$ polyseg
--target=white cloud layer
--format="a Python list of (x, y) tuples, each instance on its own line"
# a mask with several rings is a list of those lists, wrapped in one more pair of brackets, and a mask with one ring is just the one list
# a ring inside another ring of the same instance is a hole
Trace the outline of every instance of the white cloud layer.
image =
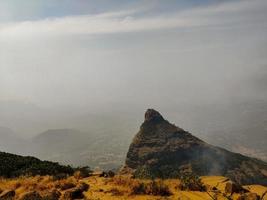
[(239, 0), (222, 3), (169, 13), (153, 13), (147, 14), (145, 9), (124, 10), (116, 12), (109, 12), (96, 15), (83, 15), (62, 17), (31, 21), (0, 23), (0, 99), (25, 99), (37, 104), (46, 105), (82, 105), (90, 107), (100, 106), (106, 103), (131, 103), (144, 105), (165, 105), (168, 98), (168, 105), (175, 106), (180, 102), (195, 103), (209, 103), (230, 101), (234, 98), (244, 99), (255, 98), (267, 98), (264, 81), (258, 81), (255, 87), (251, 84), (259, 74), (266, 74), (267, 56), (267, 0)]
[[(225, 3), (202, 8), (197, 8), (179, 12), (170, 15), (164, 14), (157, 16), (146, 16), (144, 10), (132, 10), (106, 13), (95, 15), (89, 15), (71, 16), (56, 18), (49, 18), (41, 20), (5, 23), (0, 24), (0, 38), (13, 37), (22, 37), (63, 35), (84, 34), (105, 34), (116, 33), (135, 32), (157, 30), (163, 30), (175, 28), (195, 27), (204, 26), (219, 26), (233, 24), (238, 25), (244, 23), (247, 25), (263, 20), (267, 14), (263, 14), (267, 8), (267, 1), (263, 0), (242, 0), (238, 1)], [(138, 15), (142, 13), (142, 17)]]

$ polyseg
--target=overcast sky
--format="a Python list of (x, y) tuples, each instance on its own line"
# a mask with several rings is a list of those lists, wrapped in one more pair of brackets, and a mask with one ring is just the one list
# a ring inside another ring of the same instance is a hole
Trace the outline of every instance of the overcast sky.
[(187, 102), (200, 104), (205, 103), (227, 103), (232, 101), (262, 99), (267, 99), (267, 0), (261, 0), (163, 0), (140, 0), (136, 1), (124, 0), (29, 0), (25, 1), (17, 0), (0, 0), (0, 101), (12, 100), (32, 103), (41, 106), (80, 106), (93, 107), (123, 103), (154, 107), (159, 107), (165, 104), (174, 105)]

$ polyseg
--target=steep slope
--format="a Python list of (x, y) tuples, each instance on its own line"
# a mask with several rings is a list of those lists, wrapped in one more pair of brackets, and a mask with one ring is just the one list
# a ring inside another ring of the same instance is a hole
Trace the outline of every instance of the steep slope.
[(13, 154), (2, 152), (0, 152), (0, 176), (7, 177), (16, 177), (26, 175), (57, 175), (61, 173), (72, 174), (73, 174), (73, 170), (71, 167), (67, 166), (63, 166), (56, 163), (51, 162), (47, 161), (42, 161), (34, 157), (25, 156), (21, 156)]
[(122, 170), (122, 172), (131, 172), (140, 177), (144, 176), (170, 178), (171, 177), (176, 177), (182, 172), (187, 171), (191, 171), (199, 175), (221, 175), (226, 176), (242, 184), (248, 184), (257, 183), (267, 185), (267, 164), (262, 161), (244, 156), (240, 154), (234, 153), (218, 147), (213, 146), (201, 140), (189, 133), (165, 120), (158, 112), (149, 108), (145, 114), (145, 120), (141, 126), (139, 131), (134, 138), (132, 143), (129, 148), (127, 155), (125, 166)]

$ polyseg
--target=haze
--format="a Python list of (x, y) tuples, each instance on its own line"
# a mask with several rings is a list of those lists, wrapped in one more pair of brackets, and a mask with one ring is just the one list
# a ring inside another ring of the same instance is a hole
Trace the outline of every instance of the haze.
[[(246, 124), (255, 124), (253, 120), (262, 121), (264, 126), (256, 130), (266, 138), (266, 122), (267, 76), (267, 1), (263, 0), (207, 0), (153, 1), (140, 0), (136, 1), (122, 1), (118, 0), (104, 1), (79, 0), (73, 1), (31, 0), (24, 2), (17, 0), (0, 0), (0, 126), (9, 128), (22, 138), (30, 137), (50, 129), (74, 128), (92, 133), (98, 129), (112, 130), (119, 125), (124, 127), (118, 134), (125, 134), (130, 139), (137, 129), (146, 108), (154, 107), (183, 127), (203, 137), (207, 134), (214, 135), (216, 131), (238, 136)], [(104, 115), (109, 123), (103, 123)], [(242, 118), (247, 111), (246, 119)], [(217, 143), (211, 139), (207, 141)], [(228, 145), (225, 141), (222, 146)], [(115, 124), (114, 119), (119, 119)]]

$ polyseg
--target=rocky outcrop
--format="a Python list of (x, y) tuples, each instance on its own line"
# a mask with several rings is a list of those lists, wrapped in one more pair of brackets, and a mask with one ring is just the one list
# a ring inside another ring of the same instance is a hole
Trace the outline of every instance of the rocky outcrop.
[(240, 185), (235, 183), (231, 181), (230, 181), (226, 183), (225, 188), (225, 193), (227, 194), (240, 193), (244, 193), (249, 191), (247, 190)]
[(229, 177), (234, 181), (240, 184), (248, 184), (255, 183), (267, 185), (267, 164), (262, 161), (235, 153), (226, 150), (206, 143), (188, 132), (170, 123), (162, 117), (161, 113), (149, 108), (145, 114), (145, 119), (138, 132), (134, 138), (129, 148), (124, 168), (121, 171), (121, 173), (131, 173), (138, 177), (153, 177), (170, 178), (179, 176), (182, 172), (192, 172), (198, 175), (221, 175)]
[(87, 184), (83, 182), (82, 182), (78, 184), (77, 187), (67, 190), (64, 194), (63, 199), (65, 200), (82, 199), (84, 198), (84, 196), (83, 192), (89, 191), (88, 190), (90, 186)]

